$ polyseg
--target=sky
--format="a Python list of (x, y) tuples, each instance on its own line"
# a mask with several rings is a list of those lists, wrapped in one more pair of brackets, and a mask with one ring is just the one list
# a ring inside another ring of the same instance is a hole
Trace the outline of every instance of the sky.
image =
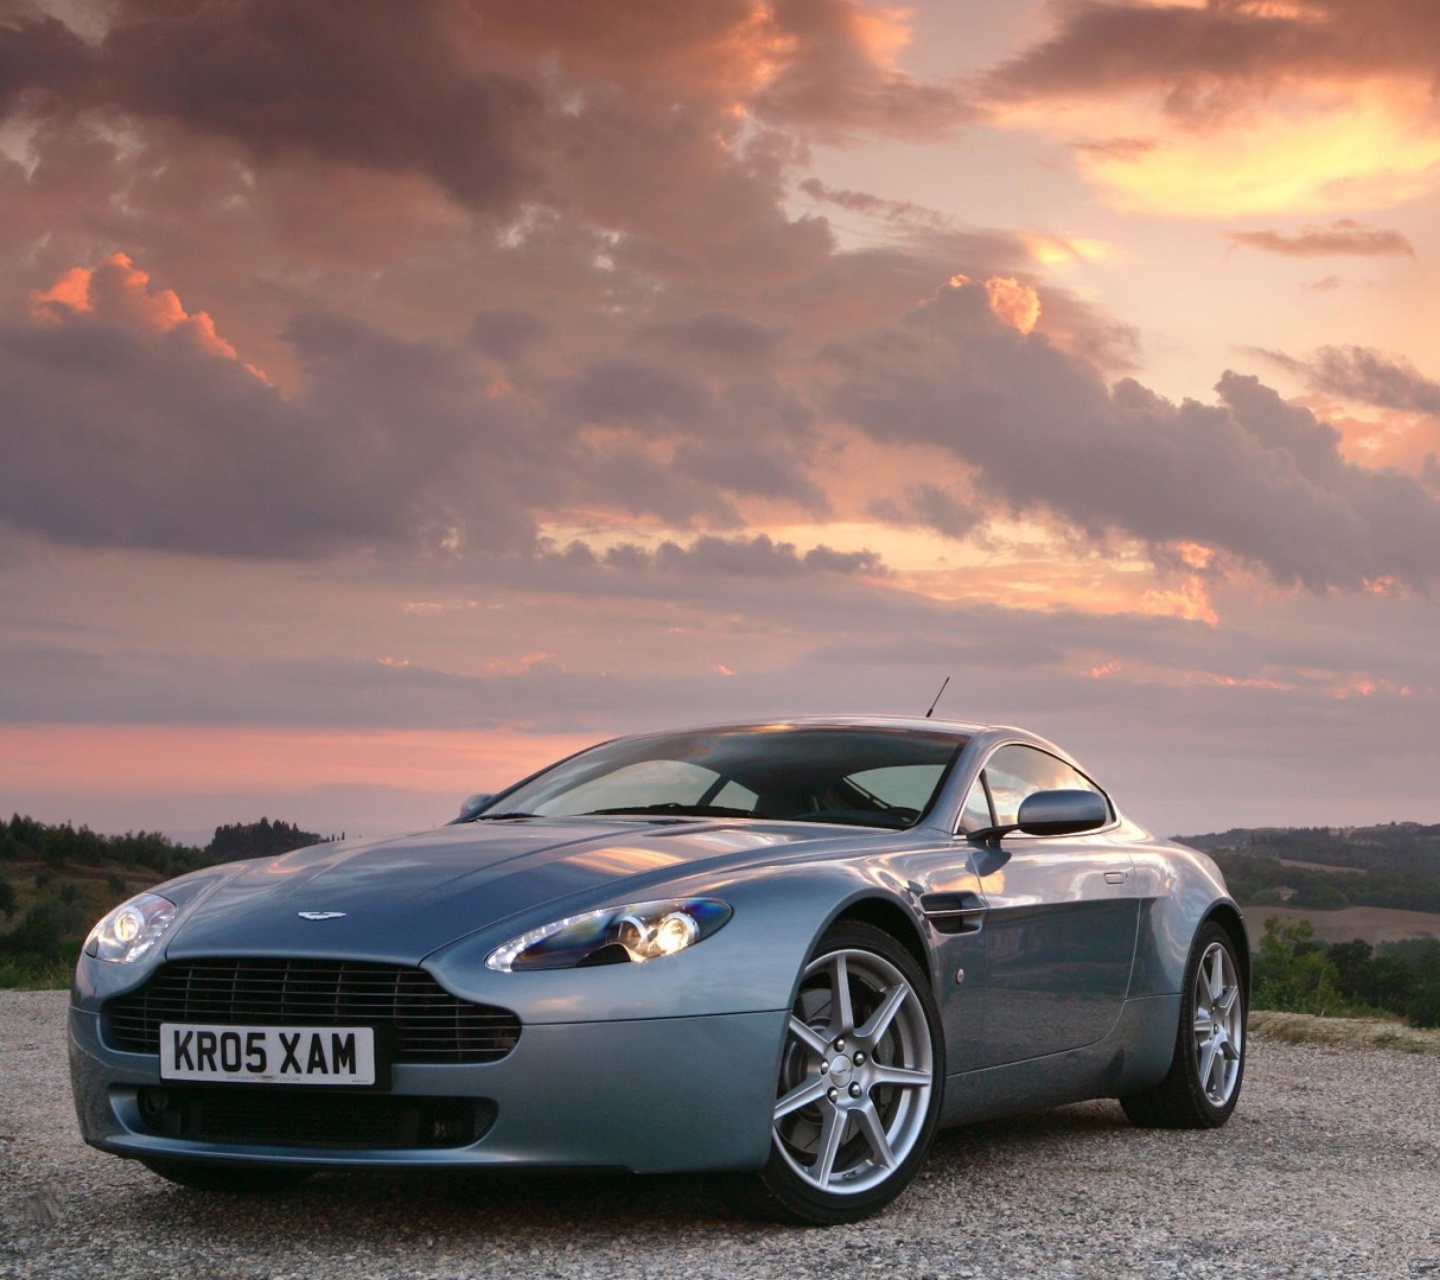
[(1249, 825), (1440, 821), (1440, 328), (1434, 322), (1440, 239), (1440, 8), (1430, 0), (923, 0), (905, 7), (836, 0), (0, 0), (0, 720), (0, 811), (204, 841), (216, 824), (278, 817), (322, 833), (376, 834), (443, 823), (462, 800), (616, 733), (744, 718), (826, 713), (922, 714), (948, 675), (938, 717), (1030, 727), (1072, 751), (1138, 820), (1166, 835)]

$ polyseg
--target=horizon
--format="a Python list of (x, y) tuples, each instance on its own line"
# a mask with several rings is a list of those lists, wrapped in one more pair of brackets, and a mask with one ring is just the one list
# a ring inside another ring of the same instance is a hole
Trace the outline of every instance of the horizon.
[[(87, 827), (97, 835), (108, 837), (157, 833), (177, 845), (205, 849), (219, 828), (229, 825), (253, 825), (266, 820), (273, 824), (285, 823), (306, 833), (317, 835), (322, 843), (332, 840), (378, 840), (435, 829), (445, 825), (454, 817), (453, 813), (430, 822), (420, 822), (409, 826), (369, 831), (354, 831), (346, 828), (328, 829), (322, 824), (312, 830), (307, 822), (297, 821), (286, 812), (235, 815), (206, 827), (171, 828), (143, 823), (123, 829), (98, 829), (87, 823), (68, 818), (50, 819), (27, 813), (18, 813), (11, 815), (43, 822), (52, 826), (70, 825), (78, 830)], [(1384, 827), (1412, 827), (1427, 829), (1439, 825), (1406, 818), (1394, 818), (1354, 824), (1296, 823), (1255, 823), (1183, 830), (1150, 826), (1151, 834), (1174, 840), (1226, 834), (1231, 831), (1320, 831), (1341, 835)], [(0, 821), (8, 821), (0, 814)]]
[(293, 9), (279, 0), (0, 0), (0, 232), (0, 556), (0, 810), (108, 830), (200, 831), (268, 812), (315, 831), (397, 832), (447, 822), (467, 794), (503, 786), (584, 745), (625, 733), (744, 718), (925, 708), (948, 675), (940, 715), (1025, 726), (1072, 752), (1143, 826), (1162, 832), (1439, 821), (1440, 339), (1431, 320), (1440, 247), (1440, 13), (1395, 0), (1105, 0), (1092, 4), (924, 0), (902, 7), (856, 0), (419, 0), (402, 7)]

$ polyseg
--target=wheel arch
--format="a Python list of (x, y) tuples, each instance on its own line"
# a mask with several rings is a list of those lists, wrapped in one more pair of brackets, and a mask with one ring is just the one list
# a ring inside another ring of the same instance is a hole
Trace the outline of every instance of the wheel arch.
[(1236, 957), (1241, 970), (1243, 988), (1247, 1007), (1251, 989), (1251, 969), (1252, 961), (1247, 934), (1241, 913), (1235, 903), (1226, 901), (1215, 904), (1207, 914), (1202, 923), (1214, 922), (1225, 930), (1235, 947)]
[(847, 921), (859, 921), (881, 930), (903, 946), (933, 983), (932, 965), (919, 929), (911, 915), (896, 900), (872, 895), (847, 903), (826, 926), (827, 930), (836, 924)]

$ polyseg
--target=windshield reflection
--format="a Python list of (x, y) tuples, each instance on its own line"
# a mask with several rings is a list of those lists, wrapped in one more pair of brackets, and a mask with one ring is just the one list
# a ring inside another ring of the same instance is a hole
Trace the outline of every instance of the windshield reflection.
[(915, 825), (931, 807), (948, 772), (968, 739), (952, 731), (858, 726), (806, 726), (772, 724), (626, 738), (591, 749), (497, 795), (475, 821), (539, 817), (620, 816), (659, 818), (767, 819), (902, 829)]

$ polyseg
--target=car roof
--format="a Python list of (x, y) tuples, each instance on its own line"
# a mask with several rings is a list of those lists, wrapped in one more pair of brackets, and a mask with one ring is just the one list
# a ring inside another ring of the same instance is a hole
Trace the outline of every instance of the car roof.
[(935, 718), (856, 714), (852, 715), (817, 715), (779, 716), (768, 718), (677, 727), (672, 730), (654, 730), (637, 736), (678, 732), (710, 732), (789, 728), (869, 728), (926, 731), (948, 733), (958, 737), (970, 737), (1000, 730), (1024, 733), (1004, 726), (992, 726)]
[(1003, 724), (982, 724), (916, 716), (851, 714), (847, 715), (802, 715), (678, 727), (621, 736), (637, 738), (692, 733), (717, 733), (787, 728), (800, 729), (871, 729), (937, 733), (953, 736), (963, 746), (977, 744), (983, 752), (1006, 741), (1027, 743), (1053, 754), (1084, 771), (1083, 766), (1062, 747), (1034, 731)]

